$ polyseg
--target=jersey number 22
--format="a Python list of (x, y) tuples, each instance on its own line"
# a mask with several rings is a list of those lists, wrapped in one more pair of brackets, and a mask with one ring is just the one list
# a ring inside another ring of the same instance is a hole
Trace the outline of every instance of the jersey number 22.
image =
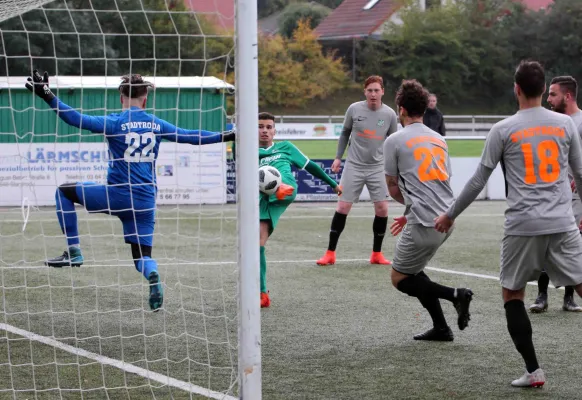
[[(155, 160), (155, 155), (153, 151), (155, 144), (155, 136), (153, 132), (147, 132), (141, 135), (134, 132), (128, 132), (125, 137), (125, 142), (128, 146), (124, 154), (124, 160), (127, 162), (151, 162)], [(142, 144), (146, 147), (141, 148)]]

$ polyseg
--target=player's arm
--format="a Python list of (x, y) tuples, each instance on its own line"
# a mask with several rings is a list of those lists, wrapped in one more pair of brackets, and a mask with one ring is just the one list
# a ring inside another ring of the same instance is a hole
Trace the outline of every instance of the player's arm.
[(396, 146), (396, 142), (393, 136), (389, 136), (385, 141), (383, 145), (384, 165), (385, 178), (389, 193), (392, 198), (401, 204), (405, 204), (405, 201), (398, 184), (398, 150)]
[(80, 113), (60, 100), (49, 88), (49, 73), (45, 71), (42, 77), (35, 68), (32, 77), (28, 78), (25, 87), (42, 99), (54, 110), (59, 118), (69, 125), (79, 128), (88, 130), (95, 133), (106, 133), (109, 124), (108, 123), (106, 117), (92, 116)]
[(396, 114), (392, 109), (392, 117), (390, 123), (389, 130), (388, 128), (387, 136), (389, 136), (394, 133), (398, 130), (398, 118)]
[(291, 162), (297, 167), (305, 170), (315, 177), (323, 181), (327, 184), (333, 188), (336, 193), (340, 194), (341, 190), (337, 182), (333, 179), (316, 163), (312, 161), (299, 150), (293, 143), (287, 142), (287, 146), (289, 146), (289, 152), (291, 156)]
[(501, 159), (503, 152), (503, 143), (500, 134), (494, 126), (487, 137), (482, 157), (476, 171), (466, 184), (459, 196), (446, 213), (438, 217), (435, 222), (435, 229), (441, 232), (447, 232), (453, 224), (455, 219), (474, 201), (484, 188), (490, 176)]
[(235, 140), (235, 130), (230, 130), (223, 132), (215, 132), (203, 130), (191, 130), (180, 128), (164, 120), (157, 120), (161, 128), (160, 136), (166, 140), (179, 143), (186, 143), (194, 145), (202, 145), (226, 142), (230, 142)]
[(310, 160), (309, 160), (307, 164), (304, 169), (312, 175), (317, 178), (323, 181), (330, 186), (335, 189), (339, 184), (332, 178), (316, 163)]
[[(581, 140), (578, 134), (578, 132), (573, 122), (574, 121), (569, 120), (565, 129), (572, 133), (571, 134), (572, 139), (569, 150), (568, 159), (569, 165), (571, 169), (574, 180), (577, 188), (582, 188), (582, 157)], [(576, 222), (580, 225), (580, 220)]]
[(352, 131), (353, 122), (352, 109), (353, 109), (351, 105), (346, 112), (343, 126), (342, 131), (338, 140), (336, 155), (336, 160), (340, 160), (342, 159), (348, 144), (349, 139)]

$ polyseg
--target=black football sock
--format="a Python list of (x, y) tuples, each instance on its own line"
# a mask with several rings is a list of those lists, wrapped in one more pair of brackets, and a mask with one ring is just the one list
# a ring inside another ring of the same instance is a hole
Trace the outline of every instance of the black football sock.
[(429, 297), (433, 297), (446, 300), (453, 302), (455, 300), (456, 290), (455, 288), (447, 287), (431, 281), (426, 274), (422, 275), (412, 275), (408, 276), (399, 282), (397, 286), (398, 290), (409, 295), (410, 296), (419, 298), (424, 296)]
[(373, 243), (373, 252), (380, 252), (382, 247), (382, 243), (385, 235), (388, 221), (388, 217), (383, 217), (375, 216), (373, 223), (373, 237), (374, 235)]
[(568, 298), (573, 298), (574, 292), (574, 287), (572, 286), (566, 286), (565, 289), (565, 293), (564, 298), (570, 297)]
[(538, 289), (539, 293), (547, 293), (548, 286), (550, 280), (548, 274), (544, 271), (543, 271), (540, 276), (538, 280)]
[(517, 350), (522, 356), (525, 362), (527, 371), (531, 373), (538, 369), (539, 367), (532, 339), (532, 330), (531, 323), (527, 314), (523, 301), (515, 299), (505, 303), (506, 317), (508, 330)]
[(347, 215), (336, 212), (335, 213), (332, 220), (329, 237), (329, 241), (328, 250), (331, 251), (335, 251), (336, 249), (339, 238), (344, 228), (346, 223)]
[(439, 329), (443, 329), (448, 327), (439, 299), (435, 297), (422, 296), (418, 298), (423, 307), (428, 311), (432, 319), (434, 328)]

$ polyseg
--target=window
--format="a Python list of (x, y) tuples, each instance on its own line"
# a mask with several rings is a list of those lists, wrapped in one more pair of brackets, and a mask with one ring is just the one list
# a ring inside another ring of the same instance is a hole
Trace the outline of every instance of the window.
[(380, 0), (370, 0), (363, 8), (363, 10), (369, 10), (375, 6)]

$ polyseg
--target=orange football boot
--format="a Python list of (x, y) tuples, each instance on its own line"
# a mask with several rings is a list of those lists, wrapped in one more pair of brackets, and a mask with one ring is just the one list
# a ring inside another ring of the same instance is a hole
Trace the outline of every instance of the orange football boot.
[(334, 265), (336, 261), (336, 255), (335, 251), (327, 250), (324, 256), (318, 260), (316, 261), (317, 265), (323, 266), (328, 265)]
[(271, 302), (269, 297), (269, 293), (261, 292), (260, 295), (260, 304), (261, 308), (266, 308), (270, 307)]
[(372, 264), (391, 265), (393, 265), (391, 261), (386, 259), (383, 255), (382, 252), (372, 252), (370, 259), (370, 263)]
[(283, 183), (282, 182), (276, 192), (276, 197), (278, 200), (282, 200), (286, 197), (292, 195), (294, 191), (294, 187)]

